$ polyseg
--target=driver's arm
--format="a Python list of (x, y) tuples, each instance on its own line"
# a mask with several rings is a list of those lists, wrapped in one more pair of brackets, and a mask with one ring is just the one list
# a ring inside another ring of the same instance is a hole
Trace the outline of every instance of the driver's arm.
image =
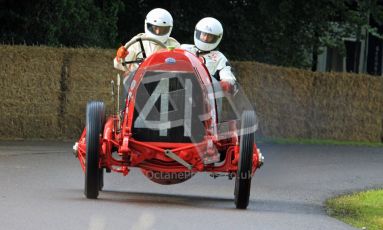
[(171, 46), (176, 48), (180, 48), (181, 46), (181, 44), (175, 39), (171, 37), (169, 37), (167, 41), (165, 43), (166, 46)]
[[(121, 56), (120, 55), (118, 51), (116, 57), (115, 57), (113, 62), (114, 64), (114, 68), (124, 71), (130, 71), (132, 67), (130, 66), (133, 64), (128, 64), (124, 66), (122, 63), (128, 61), (132, 61), (136, 59), (137, 53), (135, 46), (134, 45), (128, 48), (126, 56), (125, 57)], [(120, 46), (119, 50), (124, 48), (122, 48)]]

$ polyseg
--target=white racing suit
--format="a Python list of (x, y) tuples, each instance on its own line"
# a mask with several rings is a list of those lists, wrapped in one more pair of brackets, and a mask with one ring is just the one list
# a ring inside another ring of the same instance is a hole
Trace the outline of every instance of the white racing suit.
[(205, 66), (206, 66), (211, 76), (212, 76), (218, 81), (226, 81), (232, 85), (234, 87), (236, 83), (236, 79), (234, 75), (231, 70), (231, 66), (229, 64), (227, 59), (221, 52), (216, 50), (204, 52), (205, 51), (200, 51), (196, 46), (187, 44), (182, 44), (181, 48), (190, 52), (200, 57), (203, 57)]
[(221, 81), (225, 81), (231, 84), (235, 91), (236, 85), (236, 79), (234, 75), (231, 70), (231, 67), (226, 57), (221, 52), (216, 50), (204, 52), (199, 50), (196, 46), (187, 44), (181, 44), (181, 48), (190, 52), (204, 59), (204, 63), (212, 77), (213, 85), (216, 96), (215, 94), (217, 104), (218, 114), (218, 122), (221, 118), (222, 104), (222, 90), (219, 83)]

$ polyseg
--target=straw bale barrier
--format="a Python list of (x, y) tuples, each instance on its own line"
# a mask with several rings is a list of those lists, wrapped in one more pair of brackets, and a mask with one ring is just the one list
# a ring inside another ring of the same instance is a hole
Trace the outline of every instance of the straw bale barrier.
[(359, 74), (337, 73), (321, 73), (289, 68), (278, 67), (252, 62), (234, 62), (233, 65), (237, 71), (238, 80), (245, 89), (250, 99), (255, 103), (260, 121), (260, 131), (264, 136), (281, 137), (327, 139), (357, 141), (383, 142), (383, 77), (370, 76)]
[(86, 103), (91, 100), (101, 100), (105, 102), (107, 111), (108, 114), (112, 113), (113, 106), (111, 102), (111, 88), (110, 83), (112, 79), (114, 79), (117, 72), (113, 70), (113, 62), (112, 62), (114, 53), (109, 50), (85, 49), (77, 49), (70, 52), (66, 53), (64, 57), (66, 71), (63, 79), (66, 83), (68, 89), (65, 98), (65, 102), (62, 106), (64, 109), (62, 116), (63, 137), (68, 138), (78, 138), (84, 127), (85, 122)]
[(0, 46), (0, 85), (1, 89), (0, 98), (0, 139), (38, 138), (59, 139), (70, 139), (78, 137), (85, 124), (85, 108), (88, 101), (94, 99), (106, 101), (107, 108), (111, 109), (110, 86), (110, 80), (116, 72), (112, 67), (113, 52), (109, 50), (87, 49), (54, 48), (46, 47), (14, 46)]
[(57, 138), (61, 136), (58, 122), (60, 90), (60, 84), (61, 60), (57, 58), (57, 54), (54, 49), (26, 47), (21, 48), (8, 46), (1, 46), (0, 51), (0, 86), (1, 90), (0, 97), (0, 138), (4, 139), (21, 138)]
[[(0, 109), (0, 139), (35, 138), (73, 139), (79, 136), (85, 124), (85, 105), (90, 100), (102, 100), (106, 102), (107, 113), (112, 113), (110, 90), (110, 82), (117, 73), (111, 65), (115, 50), (57, 48), (18, 46), (0, 46)], [(251, 101), (255, 104), (260, 122), (259, 134), (270, 137), (310, 138), (379, 142), (383, 139), (383, 77), (338, 73), (320, 73), (290, 68), (285, 68), (252, 62), (233, 62), (238, 79)]]

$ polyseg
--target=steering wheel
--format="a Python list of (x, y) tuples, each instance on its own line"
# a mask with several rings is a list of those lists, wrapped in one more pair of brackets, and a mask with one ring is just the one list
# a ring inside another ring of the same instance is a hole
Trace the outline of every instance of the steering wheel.
[(166, 49), (166, 45), (162, 42), (156, 39), (148, 37), (144, 37), (144, 35), (138, 35), (134, 37), (123, 46), (127, 49), (130, 47), (134, 44), (138, 42), (140, 43), (140, 46), (143, 58), (136, 58), (136, 60), (122, 62), (123, 65), (134, 63), (140, 63), (147, 57), (146, 54), (143, 43), (143, 41), (150, 41), (155, 43), (161, 47)]

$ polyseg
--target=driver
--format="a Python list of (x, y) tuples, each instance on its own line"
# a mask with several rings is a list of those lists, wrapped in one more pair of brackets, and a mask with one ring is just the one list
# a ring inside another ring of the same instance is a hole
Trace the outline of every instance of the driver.
[(221, 24), (217, 19), (211, 17), (207, 17), (200, 20), (196, 25), (194, 35), (194, 45), (184, 44), (180, 47), (199, 56), (197, 57), (202, 57), (205, 65), (213, 78), (212, 78), (215, 88), (217, 88), (217, 84), (214, 84), (219, 82), (219, 86), (224, 92), (232, 94), (236, 91), (236, 79), (234, 75), (231, 70), (231, 67), (226, 57), (220, 51), (216, 50), (222, 38), (223, 34), (223, 28)]
[[(157, 8), (150, 11), (147, 15), (145, 21), (145, 33), (141, 33), (134, 37), (135, 38), (138, 36), (153, 38), (163, 43), (167, 46), (171, 46), (176, 48), (180, 46), (179, 42), (173, 38), (169, 37), (171, 33), (173, 25), (173, 19), (171, 15), (166, 9)], [(117, 50), (117, 54), (114, 60), (114, 68), (124, 71), (132, 72), (138, 67), (137, 63), (130, 64), (125, 66), (121, 63), (124, 61), (133, 61), (139, 58), (143, 58), (141, 47), (139, 41), (127, 49), (123, 45)], [(153, 53), (161, 49), (161, 46), (160, 46), (154, 42), (148, 41), (143, 41), (143, 44), (147, 57)]]

